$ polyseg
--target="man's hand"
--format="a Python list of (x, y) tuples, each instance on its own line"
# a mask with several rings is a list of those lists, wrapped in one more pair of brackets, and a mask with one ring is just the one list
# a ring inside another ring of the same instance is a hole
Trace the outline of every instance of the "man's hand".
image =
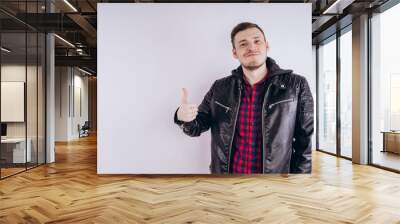
[(198, 106), (194, 104), (189, 104), (188, 101), (188, 93), (186, 89), (187, 88), (182, 88), (181, 104), (178, 110), (177, 115), (178, 120), (182, 121), (187, 122), (193, 121), (196, 117), (198, 113)]

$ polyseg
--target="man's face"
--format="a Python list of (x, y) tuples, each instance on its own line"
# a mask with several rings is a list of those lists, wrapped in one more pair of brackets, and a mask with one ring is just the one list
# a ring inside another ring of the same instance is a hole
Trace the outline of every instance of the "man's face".
[(238, 59), (243, 67), (249, 70), (254, 70), (258, 68), (264, 64), (266, 59), (267, 55), (268, 42), (266, 42), (262, 32), (256, 28), (250, 28), (245, 30), (244, 30), (237, 33), (234, 38), (234, 43), (233, 54), (234, 58)]

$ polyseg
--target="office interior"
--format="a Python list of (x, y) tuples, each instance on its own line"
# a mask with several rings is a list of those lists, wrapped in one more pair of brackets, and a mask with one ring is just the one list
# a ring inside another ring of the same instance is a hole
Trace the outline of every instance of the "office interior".
[[(58, 156), (71, 162), (71, 168), (76, 164), (67, 156), (81, 149), (80, 142), (90, 142), (95, 149), (97, 126), (97, 85), (96, 44), (97, 3), (184, 3), (184, 1), (163, 1), (133, 0), (117, 1), (107, 0), (1, 0), (0, 5), (0, 44), (1, 48), (0, 65), (1, 97), (0, 190), (13, 180), (21, 177), (28, 179), (38, 170), (58, 165)], [(400, 174), (400, 99), (400, 65), (398, 61), (400, 49), (400, 32), (398, 28), (400, 21), (400, 3), (396, 0), (269, 0), (263, 1), (229, 1), (254, 4), (273, 3), (308, 3), (312, 5), (312, 43), (316, 82), (315, 109), (315, 136), (316, 146), (313, 150), (316, 155), (333, 157), (336, 162), (318, 166), (318, 173), (337, 168), (339, 163), (350, 162), (349, 169), (359, 169), (359, 164), (379, 174), (384, 172), (391, 176)], [(195, 1), (202, 3), (222, 2), (220, 1)], [(87, 158), (95, 162), (95, 154)], [(46, 179), (47, 175), (40, 177)]]

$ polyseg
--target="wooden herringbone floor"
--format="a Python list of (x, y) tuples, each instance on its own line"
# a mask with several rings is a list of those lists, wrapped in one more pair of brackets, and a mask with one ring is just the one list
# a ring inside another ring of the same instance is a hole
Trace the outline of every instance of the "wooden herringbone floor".
[(56, 163), (40, 167), (4, 180), (0, 181), (0, 223), (180, 223), (352, 223), (400, 223), (400, 175), (372, 167), (355, 165), (348, 161), (318, 152), (313, 154), (313, 173), (309, 175), (290, 175), (286, 177), (278, 175), (225, 177), (221, 176), (178, 175), (156, 176), (147, 175), (101, 176), (96, 175), (96, 137), (91, 137), (66, 144), (56, 144)]

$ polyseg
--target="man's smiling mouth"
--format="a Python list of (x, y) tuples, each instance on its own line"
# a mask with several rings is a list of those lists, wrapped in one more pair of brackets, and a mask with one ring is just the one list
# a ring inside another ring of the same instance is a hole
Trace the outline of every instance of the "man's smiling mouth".
[(245, 57), (256, 56), (254, 55), (259, 55), (259, 53), (253, 53), (245, 55)]

